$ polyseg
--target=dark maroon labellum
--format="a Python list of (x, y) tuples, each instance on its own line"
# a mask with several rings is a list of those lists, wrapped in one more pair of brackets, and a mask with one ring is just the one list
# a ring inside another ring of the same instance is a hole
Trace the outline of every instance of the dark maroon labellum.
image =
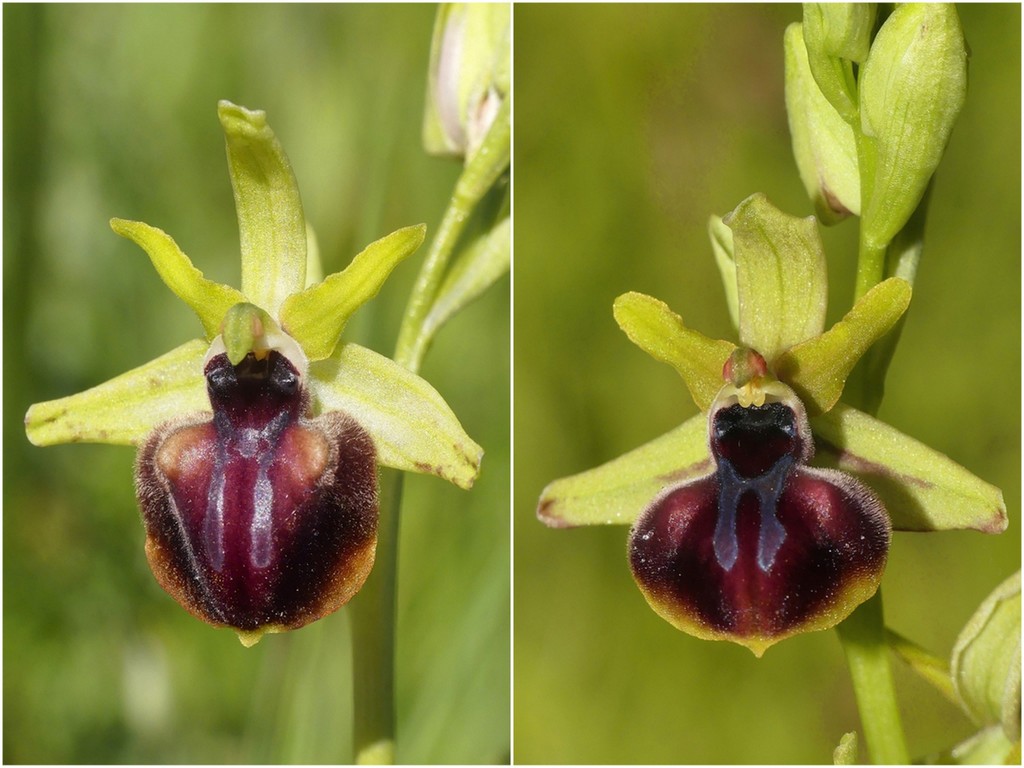
[(771, 401), (761, 406), (726, 405), (711, 413), (709, 442), (716, 469), (711, 475), (664, 492), (639, 518), (630, 537), (630, 559), (635, 578), (656, 610), (678, 627), (701, 637), (736, 640), (760, 654), (769, 644), (797, 632), (833, 626), (875, 590), (885, 563), (890, 535), (889, 519), (876, 496), (861, 483), (845, 473), (807, 466), (814, 450), (802, 405)]
[(146, 554), (159, 583), (187, 609), (205, 621), (250, 633), (265, 629), (294, 629), (338, 609), (358, 591), (372, 567), (377, 527), (377, 485), (375, 451), (371, 438), (353, 419), (338, 412), (307, 419), (308, 400), (297, 371), (285, 356), (271, 350), (261, 361), (251, 353), (234, 367), (225, 354), (216, 355), (206, 365), (207, 388), (213, 412), (212, 419), (170, 422), (156, 431), (140, 450), (136, 466), (137, 493), (147, 533)]

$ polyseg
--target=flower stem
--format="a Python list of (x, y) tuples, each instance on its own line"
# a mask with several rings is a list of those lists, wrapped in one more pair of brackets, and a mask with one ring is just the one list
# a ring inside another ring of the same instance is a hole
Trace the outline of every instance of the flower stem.
[[(377, 552), (373, 571), (357, 600), (353, 602), (354, 728), (354, 752), (358, 764), (382, 764), (394, 762), (396, 751), (396, 728), (394, 682), (397, 571), (403, 472), (382, 468), (380, 476), (380, 515)], [(414, 373), (418, 371), (430, 340), (430, 334), (424, 330), (424, 322), (436, 297), (455, 247), (472, 213), (499, 176), (508, 167), (510, 141), (509, 104), (507, 98), (481, 146), (463, 169), (408, 301), (399, 334), (394, 360)]]
[[(377, 549), (373, 572), (362, 589), (358, 600), (353, 602), (354, 732), (353, 743), (356, 764), (394, 764), (396, 746), (395, 685), (394, 665), (397, 600), (396, 590), (403, 477), (401, 472), (385, 468), (380, 471), (380, 514)], [(406, 307), (395, 356), (396, 361), (415, 373), (418, 369), (426, 346), (421, 340), (420, 328), (437, 291), (449, 259), (474, 203), (464, 200), (457, 185)]]
[(905, 764), (909, 762), (891, 671), (884, 622), (881, 589), (875, 595), (856, 609), (837, 629), (847, 658), (868, 749), (873, 762), (879, 764)]
[(395, 743), (394, 664), (396, 609), (396, 593), (399, 517), (403, 484), (402, 472), (382, 468), (380, 482), (380, 502), (381, 514), (378, 526), (378, 543), (374, 569), (352, 606), (354, 614), (352, 625), (353, 659), (354, 727), (353, 744), (356, 764), (388, 764), (394, 762)]
[(508, 168), (510, 155), (510, 99), (505, 99), (481, 145), (464, 166), (412, 292), (399, 334), (394, 360), (412, 370), (417, 370), (431, 338), (430, 333), (424, 333), (424, 322), (436, 297), (452, 253), (473, 211), (504, 171)]
[(411, 297), (407, 313), (403, 319), (394, 360), (413, 370), (418, 368), (426, 349), (428, 339), (419, 331), (436, 295), (450, 257), (469, 217), (469, 213), (476, 201), (469, 201), (460, 196), (457, 189), (453, 194), (419, 275)]
[[(847, 660), (869, 753), (875, 763), (900, 764), (909, 761), (892, 675), (883, 611), (882, 595), (880, 588), (874, 596), (855, 610), (837, 629)], [(855, 291), (855, 301), (886, 277), (898, 276), (913, 284), (923, 245), (924, 228), (931, 190), (930, 184), (913, 214), (892, 242), (879, 246), (867, 240), (865, 222), (861, 223)], [(903, 324), (902, 318), (896, 328), (880, 341), (861, 359), (847, 383), (845, 399), (871, 415), (877, 413), (883, 396), (885, 379)], [(862, 193), (862, 212), (867, 211), (875, 167), (875, 150), (872, 140), (857, 131)]]
[(880, 244), (870, 241), (867, 234), (871, 229), (870, 222), (865, 219), (871, 212), (870, 203), (874, 183), (876, 160), (876, 149), (874, 139), (864, 134), (856, 127), (854, 131), (857, 151), (861, 193), (861, 217), (859, 235), (857, 270), (855, 281), (854, 303), (884, 277), (885, 266), (886, 244)]

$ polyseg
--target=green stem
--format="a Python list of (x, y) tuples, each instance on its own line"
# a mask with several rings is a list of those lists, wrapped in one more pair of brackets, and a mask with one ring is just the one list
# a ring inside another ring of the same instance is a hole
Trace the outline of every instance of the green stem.
[[(848, 380), (844, 393), (844, 400), (871, 414), (876, 414), (882, 400), (886, 375), (901, 334), (906, 314), (888, 334), (873, 345), (859, 362)], [(924, 242), (924, 233), (932, 187), (930, 183), (921, 200), (910, 219), (887, 246), (883, 255), (883, 270), (878, 280), (899, 277), (913, 285)], [(858, 269), (858, 276), (869, 271), (866, 267), (864, 270)]]
[[(358, 764), (394, 763), (397, 743), (394, 686), (397, 569), (403, 473), (382, 468), (377, 553), (373, 571), (352, 606), (354, 614), (352, 634), (354, 677), (354, 753)], [(507, 98), (479, 149), (464, 167), (411, 294), (400, 330), (394, 360), (414, 373), (418, 371), (430, 338), (423, 325), (437, 294), (453, 251), (473, 211), (509, 163), (510, 141), (510, 106)]]
[(856, 277), (854, 302), (860, 298), (875, 285), (884, 279), (886, 258), (886, 245), (879, 247), (866, 241), (862, 234), (859, 245), (857, 273)]
[(510, 151), (510, 99), (505, 99), (483, 142), (464, 167), (416, 282), (400, 330), (394, 359), (414, 372), (418, 369), (430, 340), (430, 335), (422, 332), (424, 321), (436, 297), (452, 253), (474, 210), (499, 177), (509, 167)]
[(869, 753), (875, 764), (905, 764), (909, 762), (891, 671), (884, 622), (881, 589), (875, 595), (856, 609), (837, 629), (846, 655)]
[(436, 295), (449, 260), (456, 244), (464, 229), (476, 201), (468, 200), (460, 195), (457, 188), (450, 201), (417, 280), (407, 312), (403, 319), (395, 355), (396, 361), (412, 369), (418, 369), (426, 349), (426, 339), (420, 331)]
[(866, 234), (871, 228), (866, 219), (870, 214), (870, 205), (874, 182), (876, 163), (876, 149), (874, 139), (865, 135), (859, 130), (855, 128), (854, 132), (857, 151), (861, 193), (861, 216), (859, 236), (857, 270), (855, 282), (854, 302), (862, 296), (876, 284), (882, 280), (884, 275), (886, 244), (879, 244), (869, 241)]
[[(403, 480), (402, 472), (382, 468), (377, 552), (373, 572), (353, 605), (354, 721), (354, 742), (355, 761), (359, 764), (386, 764), (394, 762), (397, 738), (394, 696), (394, 664), (397, 599), (396, 595), (401, 503)], [(415, 372), (419, 367), (425, 347), (419, 340), (419, 330), (436, 293), (452, 251), (461, 233), (473, 205), (456, 184), (456, 188), (420, 273), (406, 309), (395, 356), (396, 361)]]
[[(909, 761), (890, 664), (889, 649), (884, 621), (881, 588), (874, 596), (855, 610), (837, 629), (847, 660), (869, 753), (875, 763), (901, 764)], [(892, 242), (880, 246), (865, 238), (865, 221), (861, 222), (855, 292), (855, 301), (886, 277), (900, 276), (912, 284), (923, 245), (924, 225), (930, 195), (927, 191), (914, 214)], [(902, 318), (897, 328), (873, 347), (858, 364), (847, 383), (844, 399), (868, 413), (875, 414), (881, 404), (886, 374), (902, 329)], [(875, 149), (873, 140), (856, 131), (862, 190), (861, 214), (868, 213), (875, 172)]]
[(399, 515), (403, 484), (401, 471), (381, 469), (380, 520), (378, 526), (378, 542), (374, 569), (351, 607), (353, 612), (352, 629), (354, 678), (353, 691), (355, 704), (353, 744), (356, 764), (393, 764), (396, 739), (394, 693), (394, 656)]

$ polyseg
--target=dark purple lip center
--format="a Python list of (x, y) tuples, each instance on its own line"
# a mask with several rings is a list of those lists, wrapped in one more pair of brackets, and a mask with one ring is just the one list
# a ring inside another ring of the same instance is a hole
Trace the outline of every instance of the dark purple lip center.
[(207, 381), (207, 388), (215, 418), (234, 429), (266, 429), (283, 421), (292, 421), (300, 417), (303, 403), (299, 374), (287, 358), (276, 352), (270, 352), (260, 361), (251, 352), (236, 366), (232, 366), (225, 354), (217, 355), (208, 362), (204, 371)]
[(739, 557), (737, 519), (741, 505), (748, 494), (756, 498), (756, 507), (760, 513), (757, 564), (762, 572), (768, 573), (787, 534), (776, 515), (779, 500), (785, 488), (791, 470), (799, 458), (802, 446), (798, 433), (796, 416), (792, 408), (782, 403), (769, 403), (762, 406), (743, 407), (738, 404), (721, 409), (714, 417), (710, 444), (717, 463), (717, 475), (720, 491), (718, 499), (718, 517), (713, 540), (715, 557), (726, 572), (730, 571)]
[(260, 361), (251, 353), (236, 366), (232, 366), (225, 355), (215, 356), (206, 367), (207, 386), (214, 413), (213, 423), (217, 436), (212, 476), (207, 495), (203, 537), (208, 562), (215, 572), (222, 571), (231, 548), (226, 539), (228, 527), (241, 525), (233, 500), (241, 494), (250, 495), (251, 501), (243, 506), (250, 517), (246, 522), (250, 539), (246, 560), (253, 569), (265, 569), (272, 564), (274, 527), (272, 515), (275, 504), (275, 484), (272, 479), (272, 470), (283, 458), (281, 451), (283, 434), (300, 418), (303, 400), (298, 374), (288, 359), (273, 351)]
[(252, 352), (234, 366), (223, 352), (209, 359), (204, 369), (212, 416), (170, 422), (153, 433), (136, 460), (137, 490), (147, 529), (147, 557), (161, 585), (185, 607), (207, 621), (249, 631), (270, 625), (294, 628), (324, 616), (347, 602), (363, 584), (373, 563), (377, 516), (376, 454), (371, 436), (351, 417), (338, 411), (309, 418), (309, 398), (298, 371), (284, 355), (272, 350), (258, 358)]

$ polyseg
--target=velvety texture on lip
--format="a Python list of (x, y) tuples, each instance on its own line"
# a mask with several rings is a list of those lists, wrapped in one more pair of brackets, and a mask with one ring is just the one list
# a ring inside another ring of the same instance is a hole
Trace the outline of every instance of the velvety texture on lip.
[(767, 646), (796, 632), (833, 626), (876, 589), (885, 564), (890, 536), (889, 522), (881, 503), (867, 487), (845, 473), (806, 466), (813, 451), (805, 418), (787, 403), (745, 407), (735, 404), (711, 412), (710, 445), (716, 471), (703, 478), (664, 492), (639, 518), (631, 534), (629, 548), (631, 566), (638, 584), (656, 611), (676, 626), (700, 637), (732, 640), (745, 644), (760, 655)]
[(334, 611), (355, 595), (372, 567), (376, 539), (377, 511), (375, 450), (370, 436), (351, 418), (336, 411), (314, 419), (305, 418), (308, 402), (298, 373), (286, 357), (272, 350), (259, 360), (251, 353), (234, 367), (223, 353), (209, 360), (205, 371), (213, 418), (168, 423), (154, 433), (140, 451), (136, 466), (138, 496), (147, 532), (146, 554), (159, 583), (188, 610), (208, 622), (250, 632), (266, 628), (296, 628)]

